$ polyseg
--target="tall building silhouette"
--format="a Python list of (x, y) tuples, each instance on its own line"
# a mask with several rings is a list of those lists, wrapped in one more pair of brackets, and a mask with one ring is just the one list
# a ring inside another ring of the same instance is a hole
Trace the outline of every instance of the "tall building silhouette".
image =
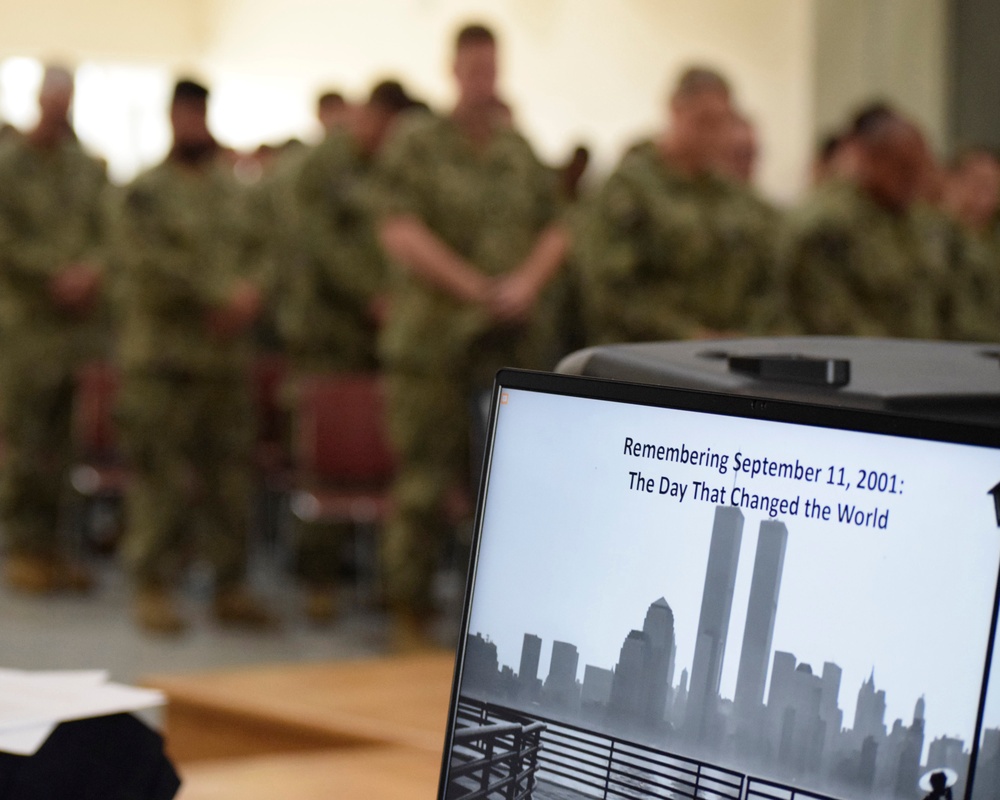
[(591, 665), (585, 665), (584, 678), (581, 690), (581, 705), (583, 712), (601, 713), (608, 704), (610, 700), (614, 674), (612, 670), (601, 668)]
[(536, 700), (539, 691), (538, 672), (542, 642), (541, 638), (533, 634), (525, 633), (524, 635), (517, 679), (519, 695), (523, 698), (529, 700)]
[(579, 692), (576, 681), (579, 659), (579, 654), (575, 645), (565, 642), (553, 641), (549, 672), (544, 685), (547, 703), (551, 706), (566, 709), (574, 709), (579, 701)]
[(740, 719), (749, 720), (755, 716), (763, 701), (770, 656), (788, 534), (784, 523), (776, 521), (763, 521), (760, 525), (744, 634), (734, 698), (735, 712)]
[(716, 510), (711, 540), (685, 715), (685, 729), (689, 737), (695, 741), (704, 741), (709, 735), (718, 732), (719, 725), (718, 712), (719, 691), (733, 599), (741, 542), (744, 517), (739, 508), (732, 506), (718, 506)]
[(795, 655), (779, 651), (775, 653), (767, 708), (773, 750), (782, 766), (798, 774), (816, 774), (821, 769), (827, 737), (827, 726), (823, 717), (824, 691), (832, 682), (833, 673), (830, 668), (840, 671), (834, 664), (825, 665), (823, 676), (815, 675), (807, 663), (796, 664)]
[(874, 668), (869, 678), (864, 682), (859, 690), (853, 726), (854, 736), (859, 744), (870, 735), (878, 742), (884, 739), (887, 735), (885, 724), (886, 702), (886, 691), (875, 689)]
[(675, 651), (673, 611), (662, 596), (648, 608), (642, 631), (632, 630), (623, 643), (613, 679), (609, 709), (611, 718), (620, 722), (629, 721), (640, 727), (654, 729), (662, 724), (664, 720)]
[(636, 720), (642, 709), (642, 694), (643, 674), (647, 648), (647, 636), (641, 631), (632, 629), (626, 637), (622, 645), (614, 672), (609, 705), (610, 717), (616, 721)]

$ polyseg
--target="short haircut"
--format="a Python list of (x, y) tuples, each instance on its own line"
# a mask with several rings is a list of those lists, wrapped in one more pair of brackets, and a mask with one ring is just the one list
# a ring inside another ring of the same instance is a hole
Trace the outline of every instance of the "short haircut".
[(346, 104), (345, 98), (340, 92), (334, 91), (328, 91), (321, 94), (318, 99), (317, 104), (318, 108), (340, 107)]
[(728, 95), (731, 91), (729, 83), (721, 73), (711, 68), (705, 66), (695, 65), (685, 69), (678, 79), (672, 94), (673, 99), (693, 97), (704, 92), (720, 92)]
[(843, 132), (837, 132), (828, 134), (821, 139), (817, 147), (817, 157), (820, 162), (824, 164), (829, 163), (844, 144), (847, 138)]
[(377, 84), (371, 91), (368, 102), (371, 105), (377, 106), (393, 113), (397, 113), (409, 109), (417, 103), (405, 90), (403, 86), (397, 81), (391, 80), (386, 80)]
[(191, 79), (183, 79), (178, 81), (175, 85), (172, 98), (172, 104), (183, 102), (207, 102), (209, 91), (204, 85)]
[(882, 131), (892, 122), (902, 120), (900, 114), (887, 102), (878, 99), (859, 108), (852, 117), (848, 132), (850, 136), (865, 138)]
[(496, 44), (496, 37), (492, 30), (484, 24), (478, 23), (472, 23), (462, 27), (456, 35), (455, 44), (456, 51), (470, 45)]

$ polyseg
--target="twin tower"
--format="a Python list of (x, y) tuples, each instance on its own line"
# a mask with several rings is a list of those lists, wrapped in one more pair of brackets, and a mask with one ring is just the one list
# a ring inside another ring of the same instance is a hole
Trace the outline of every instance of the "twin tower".
[[(715, 740), (722, 730), (720, 703), (720, 682), (727, 641), (745, 518), (738, 507), (718, 506), (715, 515), (683, 727), (686, 737), (693, 741), (705, 742)], [(763, 702), (788, 534), (784, 523), (765, 519), (760, 526), (734, 700), (735, 718), (750, 719)]]

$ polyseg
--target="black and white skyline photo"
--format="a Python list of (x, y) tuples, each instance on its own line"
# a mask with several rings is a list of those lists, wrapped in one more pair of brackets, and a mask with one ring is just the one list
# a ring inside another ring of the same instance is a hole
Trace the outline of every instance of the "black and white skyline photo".
[[(998, 454), (979, 448), (587, 401), (512, 391), (499, 419), (470, 626), (496, 644), (498, 662), (518, 670), (525, 633), (541, 637), (538, 676), (548, 676), (553, 642), (571, 643), (580, 654), (575, 677), (582, 685), (587, 667), (610, 671), (618, 664), (629, 630), (642, 630), (644, 614), (659, 597), (669, 605), (673, 620), (672, 686), (686, 670), (694, 693), (705, 664), (697, 666), (699, 625), (705, 601), (725, 607), (729, 626), (718, 668), (718, 697), (739, 703), (771, 686), (776, 652), (819, 677), (828, 663), (837, 666), (842, 729), (853, 729), (859, 691), (871, 683), (884, 699), (886, 727), (922, 714), (924, 751), (936, 737), (952, 737), (971, 747), (1000, 556), (1000, 532), (987, 491), (1000, 477)], [(778, 571), (780, 593), (767, 652), (740, 659), (745, 645), (763, 649), (762, 636), (747, 635), (747, 617), (766, 618), (766, 591), (750, 589), (756, 572)], [(727, 458), (685, 464), (636, 456), (625, 440), (686, 448)], [(731, 597), (704, 591), (712, 547), (729, 548)], [(736, 456), (813, 468), (813, 476), (750, 474), (733, 469)], [(892, 492), (857, 487), (861, 472), (892, 476)], [(748, 494), (788, 500), (784, 514), (749, 507)], [(712, 542), (720, 514), (741, 529), (735, 539)], [(984, 727), (1000, 728), (1000, 701), (991, 695)], [(864, 524), (837, 521), (848, 508), (872, 513)], [(734, 487), (742, 492), (742, 509), (732, 504)], [(830, 507), (826, 520), (815, 508)]]

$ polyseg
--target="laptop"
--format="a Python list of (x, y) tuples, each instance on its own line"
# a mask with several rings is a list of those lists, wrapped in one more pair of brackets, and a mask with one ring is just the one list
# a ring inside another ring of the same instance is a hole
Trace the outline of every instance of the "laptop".
[(439, 795), (443, 799), (710, 798), (714, 800), (868, 800), (872, 798), (993, 800), (1000, 789), (1000, 667), (991, 667), (996, 636), (1000, 558), (1000, 429), (978, 425), (576, 377), (503, 370), (494, 389)]

